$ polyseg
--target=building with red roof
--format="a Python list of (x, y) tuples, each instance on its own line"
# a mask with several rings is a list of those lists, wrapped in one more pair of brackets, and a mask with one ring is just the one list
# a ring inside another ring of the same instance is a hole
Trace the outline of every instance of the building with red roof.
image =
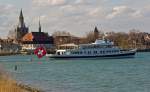
[(37, 32), (31, 32), (26, 34), (22, 39), (22, 49), (25, 50), (33, 50), (38, 47), (42, 46), (47, 49), (49, 49), (53, 47), (53, 42), (54, 44), (53, 39), (53, 37), (48, 35), (48, 33), (42, 32), (41, 31), (41, 25), (39, 21), (39, 31)]

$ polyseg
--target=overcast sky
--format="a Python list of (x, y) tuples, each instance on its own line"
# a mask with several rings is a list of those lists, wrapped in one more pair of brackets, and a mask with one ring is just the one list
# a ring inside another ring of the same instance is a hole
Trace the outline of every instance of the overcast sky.
[(86, 34), (88, 32), (94, 29), (95, 25), (96, 26), (101, 30), (110, 31), (116, 31), (127, 32), (131, 29), (135, 28), (140, 30), (144, 32), (150, 32), (150, 0), (0, 0), (0, 37), (6, 37), (9, 30), (13, 30), (14, 28), (18, 23), (18, 18), (21, 8), (23, 9), (23, 12), (25, 20), (26, 25), (29, 26), (30, 31), (38, 31), (38, 22), (40, 17), (42, 27), (42, 31), (48, 32), (50, 34), (57, 30), (63, 31), (67, 31), (77, 36), (82, 36)]

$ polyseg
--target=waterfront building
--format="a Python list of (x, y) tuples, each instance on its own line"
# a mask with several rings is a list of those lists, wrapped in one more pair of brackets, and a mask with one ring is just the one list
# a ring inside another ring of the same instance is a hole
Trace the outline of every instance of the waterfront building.
[(12, 39), (4, 39), (0, 41), (0, 52), (2, 52), (6, 53), (4, 52), (13, 53), (20, 52), (18, 51), (22, 48), (21, 47), (19, 44), (15, 43), (14, 44)]
[(150, 48), (150, 34), (146, 34), (144, 37), (145, 42), (144, 43), (146, 46), (146, 48)]
[(48, 35), (49, 34), (41, 31), (41, 25), (39, 20), (39, 29), (38, 27), (39, 31), (37, 32), (32, 32), (25, 34), (25, 35), (22, 39), (22, 49), (25, 50), (31, 50), (31, 51), (40, 46), (42, 46), (47, 49), (51, 49), (53, 46), (53, 37)]
[(78, 44), (82, 43), (82, 39), (84, 38), (74, 36), (68, 32), (62, 31), (57, 31), (53, 33), (53, 34), (54, 41), (56, 48), (59, 48), (60, 45), (68, 44), (72, 44), (73, 43), (78, 45)]
[(54, 38), (54, 42), (56, 46), (64, 44), (71, 43), (71, 35), (69, 34), (58, 34), (53, 36)]

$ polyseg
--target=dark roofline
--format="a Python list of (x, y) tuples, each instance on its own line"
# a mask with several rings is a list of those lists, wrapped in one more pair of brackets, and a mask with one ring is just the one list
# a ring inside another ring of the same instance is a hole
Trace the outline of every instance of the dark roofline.
[(52, 41), (24, 41), (21, 43), (26, 44), (54, 44), (54, 42)]

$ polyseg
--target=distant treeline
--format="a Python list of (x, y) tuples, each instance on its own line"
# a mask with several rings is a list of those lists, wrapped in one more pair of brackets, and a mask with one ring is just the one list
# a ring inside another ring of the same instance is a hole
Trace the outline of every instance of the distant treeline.
[[(150, 49), (150, 33), (146, 32), (141, 32), (140, 30), (134, 29), (133, 29), (128, 32), (113, 32), (113, 31), (111, 32), (99, 31), (96, 26), (94, 30), (95, 31), (90, 31), (86, 33), (86, 35), (82, 37), (78, 37), (73, 35), (69, 32), (65, 31), (55, 31), (52, 35), (54, 39), (54, 46), (56, 46), (57, 48), (58, 45), (70, 43), (81, 44), (91, 43), (95, 41), (97, 39), (103, 39), (113, 41), (115, 45), (116, 45), (122, 48), (126, 49), (133, 48), (137, 48), (138, 50), (149, 49)], [(12, 39), (5, 39), (7, 40), (0, 39), (0, 44), (1, 46), (6, 44), (8, 45), (8, 43), (11, 44), (14, 42)], [(0, 46), (0, 50), (2, 49)]]
[[(94, 42), (97, 39), (104, 39), (109, 40), (114, 42), (114, 44), (122, 48), (127, 49), (132, 48), (145, 49), (149, 49), (150, 47), (150, 34), (146, 32), (142, 32), (138, 30), (134, 29), (133, 29), (128, 32), (129, 33), (123, 32), (112, 32), (96, 31), (94, 29), (94, 33), (93, 31), (88, 32), (84, 37), (76, 37), (71, 34), (71, 33), (63, 31), (64, 32), (58, 31), (54, 33), (53, 34), (53, 35), (55, 39), (55, 43), (60, 44), (72, 43), (76, 42), (76, 44), (81, 44)], [(56, 38), (58, 37), (62, 37), (60, 39)], [(62, 38), (65, 37), (65, 39)]]

